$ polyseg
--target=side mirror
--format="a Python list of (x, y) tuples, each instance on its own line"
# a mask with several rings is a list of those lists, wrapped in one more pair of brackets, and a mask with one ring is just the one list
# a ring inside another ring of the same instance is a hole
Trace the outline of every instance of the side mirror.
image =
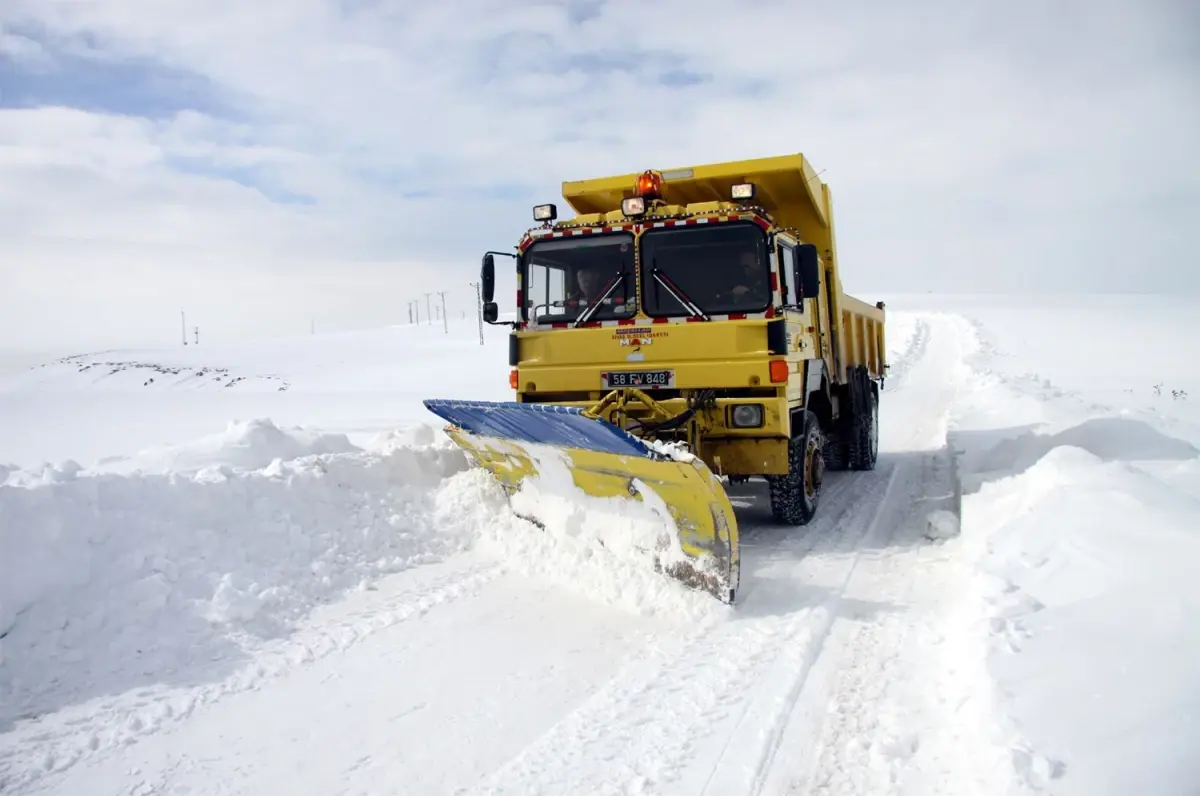
[(481, 285), (482, 299), (485, 304), (493, 302), (495, 285), (495, 271), (494, 256), (490, 253), (483, 255), (481, 271)]
[(819, 259), (817, 246), (813, 244), (801, 244), (795, 248), (796, 263), (795, 268), (795, 274), (798, 295), (801, 299), (818, 297), (820, 292)]
[(486, 323), (491, 324), (495, 323), (498, 318), (498, 306), (496, 302), (492, 301), (488, 301), (483, 304), (483, 319)]

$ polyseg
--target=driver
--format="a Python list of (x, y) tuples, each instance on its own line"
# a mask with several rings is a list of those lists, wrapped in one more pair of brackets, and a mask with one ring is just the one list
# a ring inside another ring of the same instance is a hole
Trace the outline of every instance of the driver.
[(569, 294), (568, 300), (583, 302), (590, 302), (597, 298), (603, 284), (600, 270), (593, 266), (586, 266), (577, 270), (575, 275), (577, 288)]
[(755, 251), (744, 251), (740, 256), (738, 261), (741, 272), (738, 284), (734, 286), (730, 292), (737, 302), (764, 296), (768, 294), (764, 270)]

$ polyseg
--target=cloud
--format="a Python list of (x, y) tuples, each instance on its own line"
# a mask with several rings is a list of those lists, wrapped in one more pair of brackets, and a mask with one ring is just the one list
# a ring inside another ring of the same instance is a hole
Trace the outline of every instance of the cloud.
[(0, 281), (0, 333), (33, 343), (79, 333), (57, 319), (91, 317), (91, 328), (119, 343), (171, 334), (178, 305), (207, 320), (214, 338), (303, 327), (339, 294), (336, 325), (407, 320), (407, 300), (440, 288), (468, 308), (480, 252), (510, 246), (530, 224), (530, 205), (557, 199), (561, 180), (802, 150), (835, 190), (840, 254), (847, 286), (871, 301), (892, 291), (1200, 288), (1182, 232), (1200, 221), (1200, 167), (1190, 150), (1200, 128), (1195, 12), (1183, 4), (961, 4), (932, 0), (921, 6), (800, 4), (793, 0), (509, 3), (492, 0), (415, 4), (391, 0), (262, 0), (258, 2), (9, 0), (0, 11)]

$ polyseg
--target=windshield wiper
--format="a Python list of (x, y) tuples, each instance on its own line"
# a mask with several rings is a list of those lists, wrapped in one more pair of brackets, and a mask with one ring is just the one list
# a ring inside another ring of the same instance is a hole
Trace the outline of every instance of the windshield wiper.
[(622, 272), (616, 275), (610, 282), (605, 290), (594, 304), (590, 304), (578, 318), (574, 325), (578, 327), (589, 320), (615, 290), (619, 286), (623, 285), (626, 274)]
[(709, 316), (700, 309), (667, 275), (654, 264), (652, 264), (651, 274), (685, 309), (695, 317), (699, 317), (706, 321), (710, 320)]

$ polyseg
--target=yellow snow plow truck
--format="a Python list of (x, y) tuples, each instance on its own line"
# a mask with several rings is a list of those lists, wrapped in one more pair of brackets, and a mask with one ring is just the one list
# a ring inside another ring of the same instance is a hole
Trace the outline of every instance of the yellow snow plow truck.
[[(884, 304), (871, 305), (843, 293), (839, 275), (830, 192), (801, 153), (776, 157), (644, 172), (564, 183), (563, 196), (578, 215), (559, 221), (554, 203), (533, 208), (535, 223), (511, 252), (488, 252), (483, 258), (481, 277), (484, 320), (511, 325), (509, 351), (511, 402), (427, 400), (425, 406), (448, 422), (447, 434), (514, 494), (525, 479), (555, 465), (588, 495), (665, 504), (679, 533), (674, 559), (655, 551), (659, 570), (732, 604), (740, 576), (738, 523), (722, 482), (762, 477), (768, 484), (772, 513), (778, 522), (801, 526), (814, 518), (825, 469), (873, 469), (877, 456), (879, 394), (885, 373)], [(494, 297), (496, 255), (515, 258), (516, 321), (501, 321)], [(662, 542), (645, 540), (651, 551)]]

